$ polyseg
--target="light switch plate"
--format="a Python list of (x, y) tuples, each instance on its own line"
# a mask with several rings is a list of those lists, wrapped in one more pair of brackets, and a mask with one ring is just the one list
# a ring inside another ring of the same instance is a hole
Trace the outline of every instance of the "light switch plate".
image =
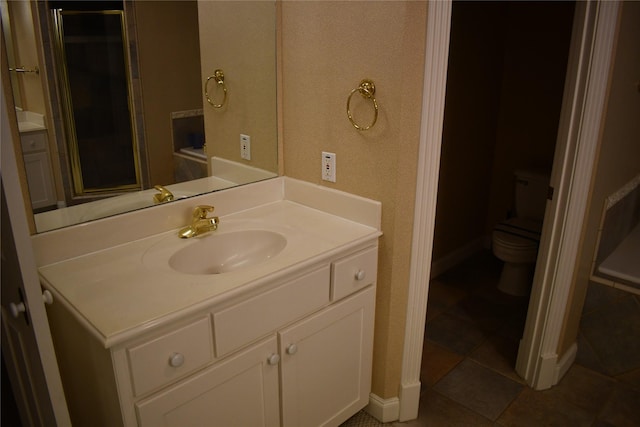
[(251, 139), (250, 135), (240, 134), (240, 150), (241, 158), (247, 160), (251, 160)]
[(328, 152), (322, 152), (322, 180), (332, 182), (336, 182), (336, 154)]

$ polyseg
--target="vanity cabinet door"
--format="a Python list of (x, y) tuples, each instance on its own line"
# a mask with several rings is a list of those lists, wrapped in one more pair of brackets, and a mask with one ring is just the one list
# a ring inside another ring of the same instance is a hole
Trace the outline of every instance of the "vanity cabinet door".
[(51, 170), (49, 156), (47, 152), (40, 152), (27, 154), (23, 155), (31, 202), (34, 209), (55, 205), (57, 201), (53, 181), (53, 176)]
[(278, 373), (279, 359), (277, 352), (277, 342), (274, 336), (220, 362), (184, 381), (136, 404), (139, 426), (157, 427), (164, 426), (184, 427), (209, 426), (241, 427), (252, 426), (280, 426)]
[(31, 201), (34, 209), (55, 205), (57, 201), (55, 191), (47, 140), (46, 132), (29, 132), (21, 135), (21, 143)]
[(280, 332), (282, 403), (283, 426), (337, 426), (369, 403), (371, 380), (374, 306), (375, 302), (375, 288), (372, 286)]

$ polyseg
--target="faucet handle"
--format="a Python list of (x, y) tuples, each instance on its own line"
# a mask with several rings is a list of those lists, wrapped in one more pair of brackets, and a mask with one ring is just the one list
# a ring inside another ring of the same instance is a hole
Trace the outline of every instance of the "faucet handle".
[(167, 189), (164, 186), (160, 185), (155, 185), (154, 187), (157, 191), (161, 192), (154, 195), (154, 201), (157, 203), (161, 203), (174, 200), (174, 195)]
[(198, 219), (205, 219), (207, 218), (207, 214), (214, 211), (214, 207), (213, 206), (205, 205), (200, 205), (195, 208), (193, 212), (193, 218), (197, 220)]

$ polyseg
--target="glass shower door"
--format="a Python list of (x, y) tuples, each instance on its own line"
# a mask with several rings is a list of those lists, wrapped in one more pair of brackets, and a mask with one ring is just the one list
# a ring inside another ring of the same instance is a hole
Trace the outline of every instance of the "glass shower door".
[(141, 184), (138, 155), (138, 146), (135, 135), (130, 79), (123, 10), (75, 11), (52, 9), (56, 37), (56, 49), (60, 87), (74, 191), (76, 195), (141, 190)]

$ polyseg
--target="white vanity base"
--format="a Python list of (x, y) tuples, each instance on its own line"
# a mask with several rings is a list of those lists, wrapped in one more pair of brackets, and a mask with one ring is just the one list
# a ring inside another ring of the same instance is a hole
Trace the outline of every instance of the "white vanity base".
[[(56, 261), (39, 267), (43, 285), (53, 293), (55, 302), (47, 308), (69, 409), (74, 425), (109, 426), (337, 426), (370, 403), (380, 206), (375, 202), (297, 182), (290, 182), (287, 198), (221, 215), (219, 232), (245, 224), (279, 230), (287, 239), (287, 247), (278, 255), (260, 265), (218, 275), (187, 275), (144, 263), (144, 255), (158, 245), (173, 245), (181, 240), (171, 231), (61, 259), (48, 251), (54, 244), (41, 236), (40, 257)], [(225, 199), (242, 206), (244, 198), (228, 193)], [(95, 225), (113, 227), (112, 222)], [(79, 230), (68, 229), (71, 236)]]

